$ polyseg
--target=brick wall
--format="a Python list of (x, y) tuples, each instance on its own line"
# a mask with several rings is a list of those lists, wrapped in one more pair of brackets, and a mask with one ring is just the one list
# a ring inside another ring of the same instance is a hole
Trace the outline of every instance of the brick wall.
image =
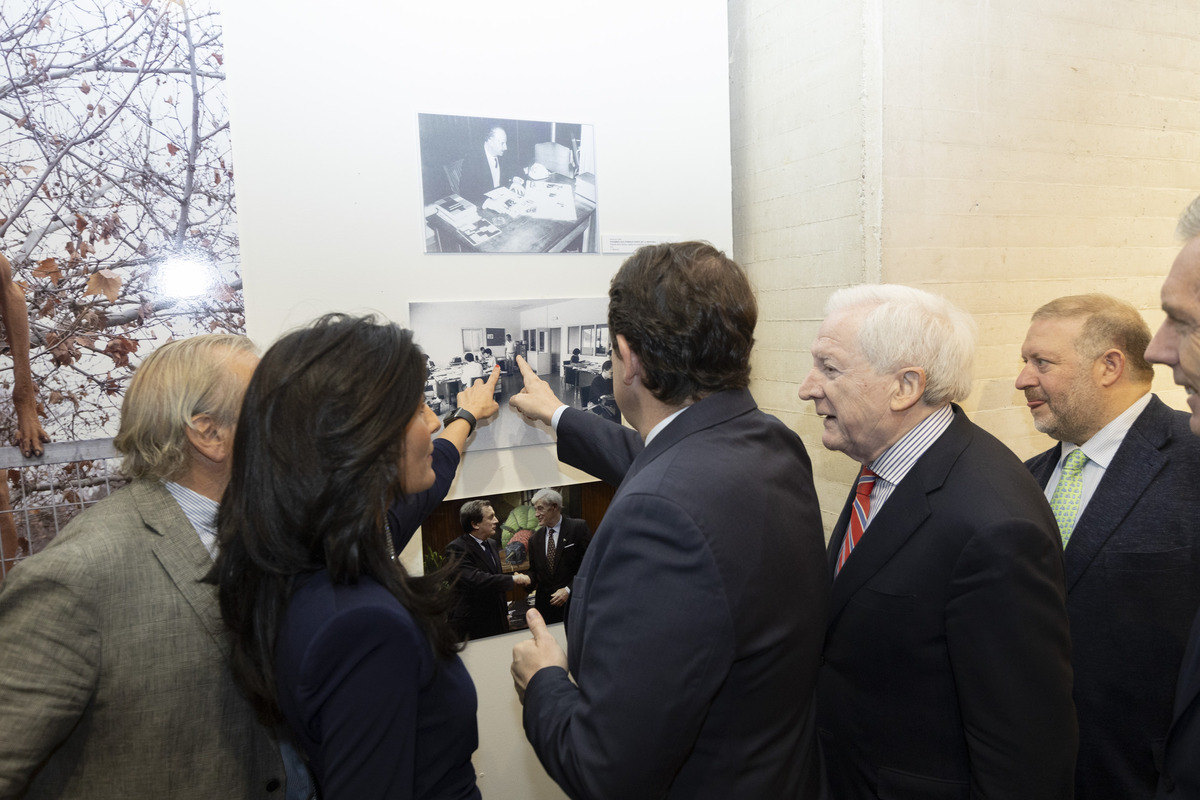
[[(1026, 458), (1051, 444), (1035, 430), (1012, 383), (1019, 368), (1019, 350), (1032, 310), (1055, 296), (1101, 290), (1129, 299), (1158, 327), (1158, 288), (1179, 247), (1172, 236), (1176, 216), (1200, 190), (1200, 105), (1195, 86), (1200, 67), (1200, 6), (1169, 0), (999, 0), (971, 2), (951, 0), (852, 0), (843, 5), (731, 0), (729, 14), (735, 257), (745, 264), (760, 292), (761, 312), (753, 389), (761, 405), (799, 430), (812, 452), (827, 528), (837, 517), (856, 465), (820, 448), (820, 420), (794, 394), (809, 365), (808, 349), (825, 298), (837, 287), (878, 280), (907, 284), (945, 294), (974, 314), (981, 328), (974, 391), (965, 405), (973, 418)], [(1169, 404), (1182, 408), (1183, 398), (1162, 369), (1155, 387)]]

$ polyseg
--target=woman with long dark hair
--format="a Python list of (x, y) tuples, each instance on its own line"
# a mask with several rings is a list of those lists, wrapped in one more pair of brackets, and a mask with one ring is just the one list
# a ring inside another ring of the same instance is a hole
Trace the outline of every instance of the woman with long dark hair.
[(216, 566), (222, 615), (233, 636), (233, 674), (267, 726), (286, 725), (307, 757), (322, 798), (479, 798), (470, 757), (478, 743), (475, 689), (458, 655), (456, 637), (444, 619), (449, 597), (439, 589), (445, 574), (411, 578), (395, 559), (386, 511), (394, 499), (426, 490), (435, 483), (432, 437), (440, 425), (424, 400), (427, 361), (407, 330), (369, 318), (329, 315), (280, 339), (262, 358), (247, 391), (236, 434), (231, 480), (218, 513), (220, 552)]

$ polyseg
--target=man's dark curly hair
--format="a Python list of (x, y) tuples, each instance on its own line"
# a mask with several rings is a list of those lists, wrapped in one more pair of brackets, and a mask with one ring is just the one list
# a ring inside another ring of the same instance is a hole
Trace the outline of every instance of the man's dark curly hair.
[(621, 334), (643, 363), (643, 384), (662, 402), (675, 406), (718, 391), (748, 387), (753, 333), (757, 320), (757, 304), (744, 269), (706, 242), (682, 242), (642, 247), (626, 260), (612, 280), (609, 293), (609, 327), (613, 342)]

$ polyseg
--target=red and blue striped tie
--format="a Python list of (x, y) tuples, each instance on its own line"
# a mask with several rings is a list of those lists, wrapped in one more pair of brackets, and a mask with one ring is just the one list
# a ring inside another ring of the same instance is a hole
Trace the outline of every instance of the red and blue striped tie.
[(870, 497), (877, 475), (864, 465), (857, 480), (850, 523), (841, 547), (835, 571), (835, 578), (840, 571), (845, 562), (862, 536), (870, 510)]

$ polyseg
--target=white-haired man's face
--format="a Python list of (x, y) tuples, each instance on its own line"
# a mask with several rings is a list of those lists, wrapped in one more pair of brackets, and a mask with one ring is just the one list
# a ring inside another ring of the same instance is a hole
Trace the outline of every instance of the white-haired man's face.
[(1200, 235), (1188, 241), (1178, 255), (1162, 287), (1161, 294), (1162, 308), (1167, 317), (1152, 340), (1145, 354), (1146, 360), (1171, 367), (1175, 383), (1185, 388), (1191, 416), (1190, 426), (1193, 433), (1200, 435)]
[(824, 418), (822, 444), (828, 449), (843, 452), (860, 463), (869, 464), (903, 433), (892, 411), (892, 403), (897, 387), (897, 376), (877, 373), (858, 345), (857, 333), (866, 312), (862, 309), (850, 309), (833, 313), (822, 323), (811, 348), (813, 367), (798, 390), (799, 399), (813, 401), (816, 413)]
[(535, 503), (534, 508), (536, 517), (540, 526), (547, 527), (557, 524), (561, 517), (561, 509), (557, 506), (545, 500), (542, 500)]

